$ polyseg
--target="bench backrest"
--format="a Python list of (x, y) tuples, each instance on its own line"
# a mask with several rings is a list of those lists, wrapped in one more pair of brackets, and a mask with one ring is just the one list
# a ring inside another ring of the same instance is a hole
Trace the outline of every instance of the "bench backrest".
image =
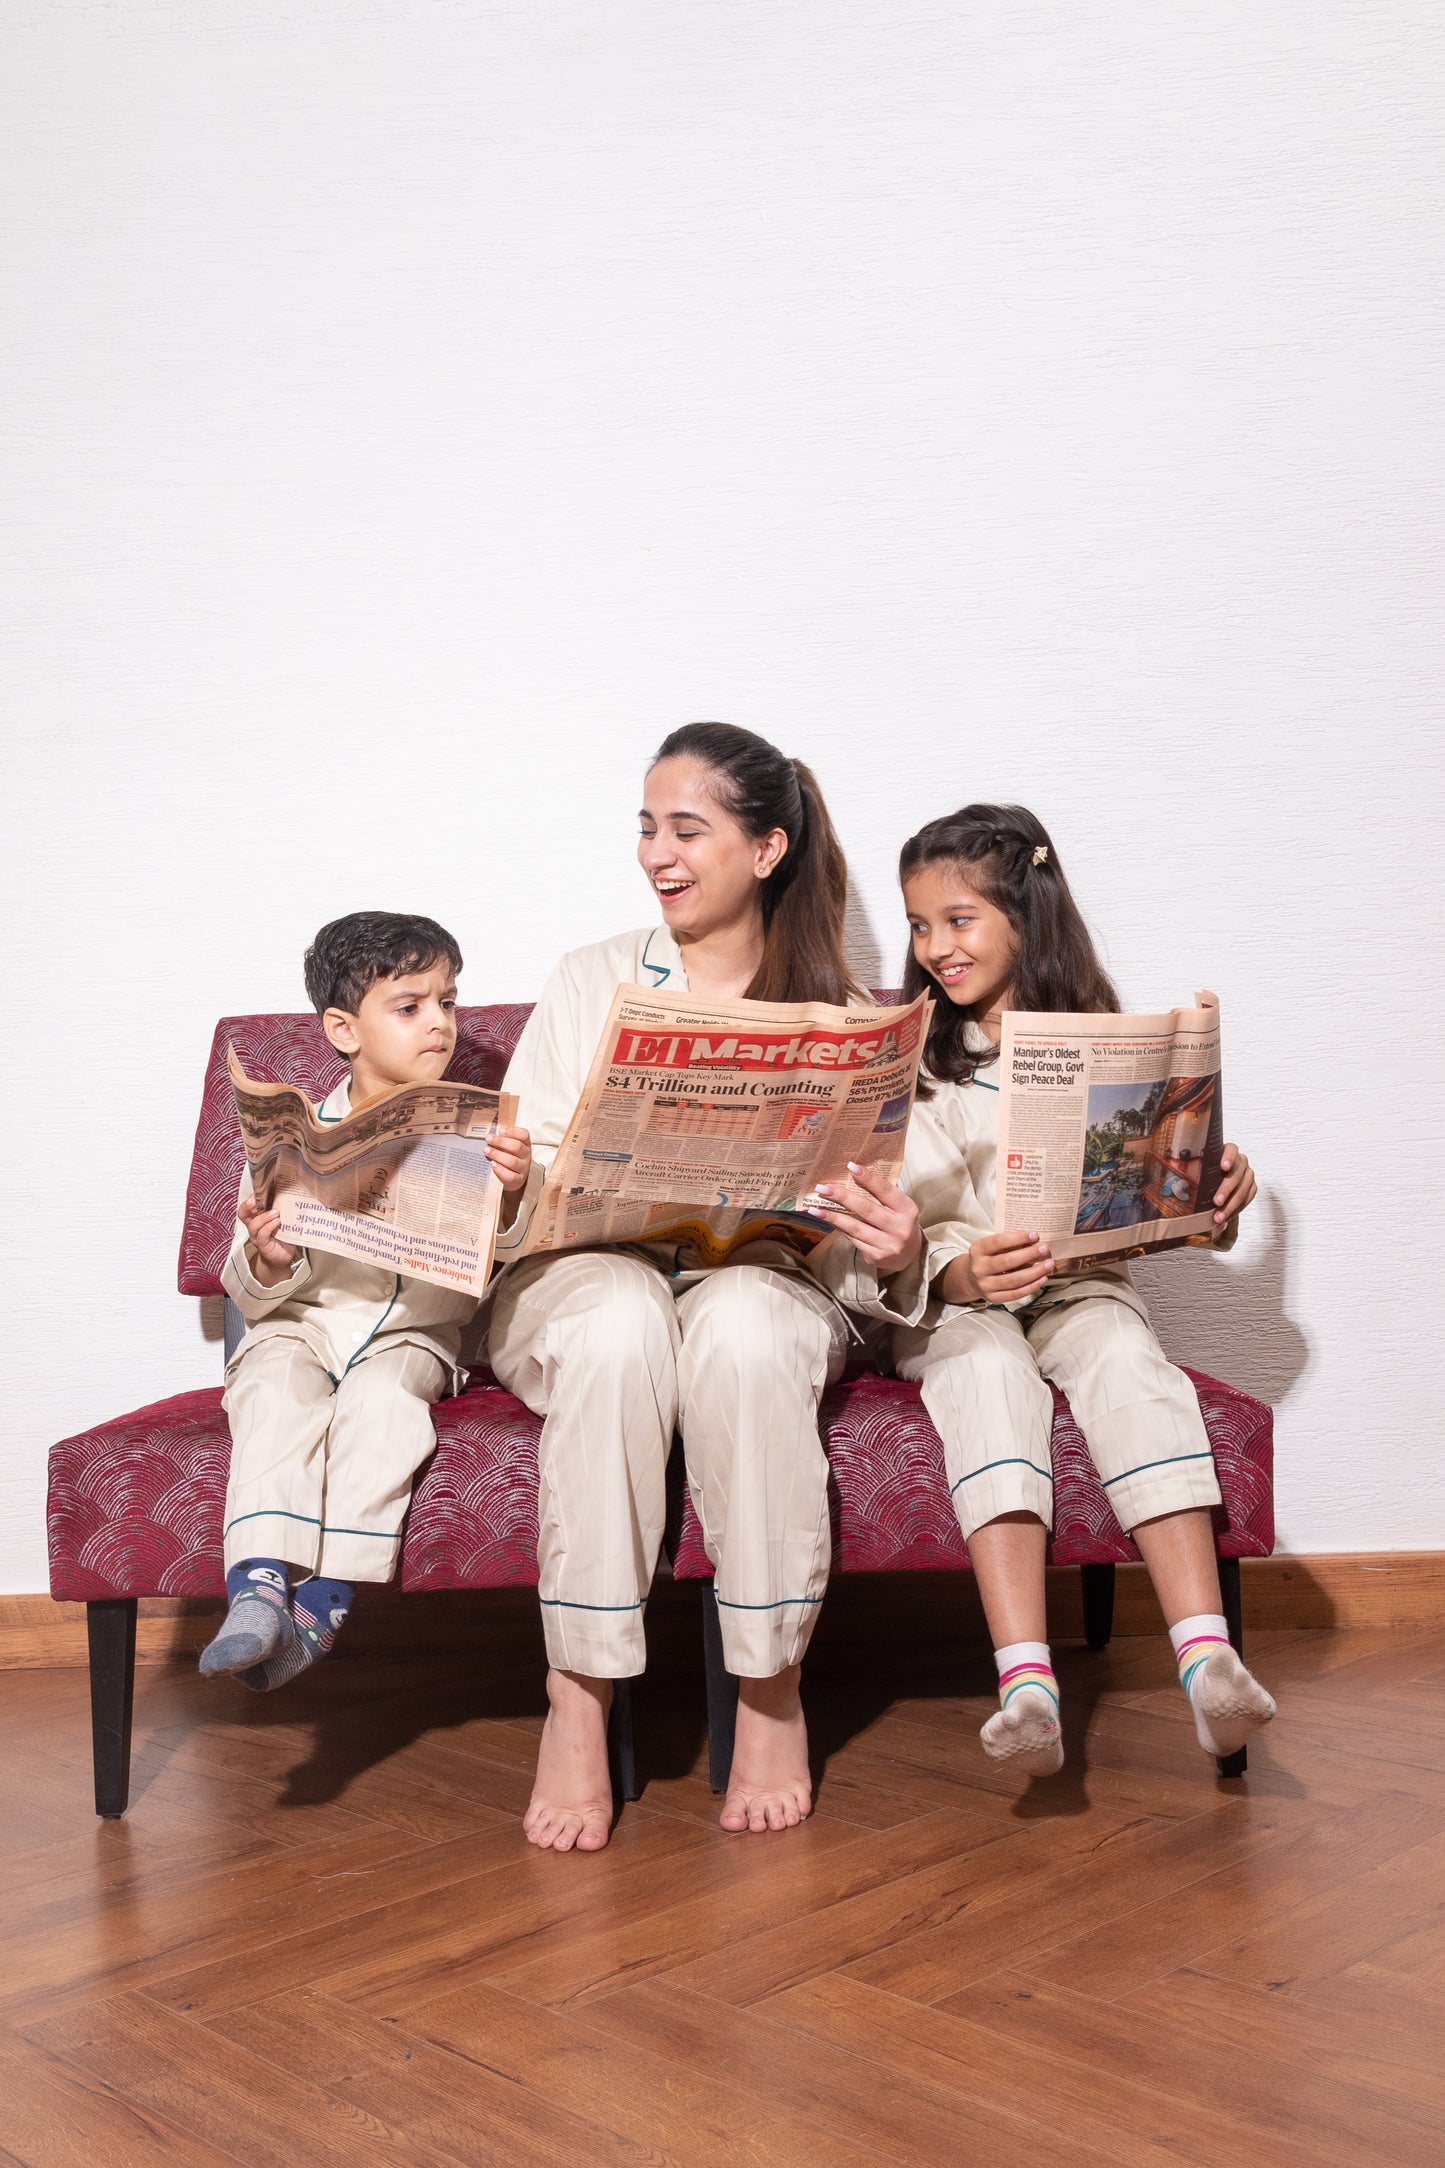
[[(209, 1297), (221, 1294), (220, 1273), (232, 1239), (243, 1152), (226, 1061), (227, 1044), (233, 1044), (244, 1068), (258, 1079), (296, 1083), (317, 1103), (343, 1079), (346, 1066), (327, 1041), (313, 1012), (222, 1018), (216, 1026), (208, 1060), (188, 1186), (178, 1272), (181, 1293)], [(531, 1009), (531, 1003), (458, 1008), (458, 1046), (447, 1074), (477, 1085), (498, 1086)]]

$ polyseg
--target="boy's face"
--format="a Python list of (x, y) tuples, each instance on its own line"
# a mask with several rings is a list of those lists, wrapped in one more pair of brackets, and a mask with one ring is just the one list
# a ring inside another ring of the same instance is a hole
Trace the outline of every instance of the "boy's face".
[(355, 1015), (335, 1008), (326, 1011), (322, 1020), (329, 1042), (352, 1061), (352, 1103), (398, 1085), (434, 1081), (444, 1074), (456, 1046), (456, 984), (450, 964), (443, 959), (424, 970), (376, 981), (364, 996)]

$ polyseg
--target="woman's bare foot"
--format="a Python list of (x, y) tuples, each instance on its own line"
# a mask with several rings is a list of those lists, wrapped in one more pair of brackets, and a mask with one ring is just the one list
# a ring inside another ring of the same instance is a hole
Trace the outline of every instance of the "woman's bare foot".
[(773, 1678), (740, 1678), (732, 1770), (720, 1822), (724, 1830), (756, 1832), (775, 1831), (793, 1827), (810, 1814), (812, 1801), (806, 1727), (799, 1692), (801, 1665), (793, 1665)]
[(542, 1731), (534, 1789), (523, 1824), (529, 1843), (543, 1849), (596, 1851), (608, 1845), (613, 1817), (613, 1801), (607, 1751), (607, 1720), (612, 1698), (612, 1681), (554, 1669), (548, 1673), (549, 1712)]

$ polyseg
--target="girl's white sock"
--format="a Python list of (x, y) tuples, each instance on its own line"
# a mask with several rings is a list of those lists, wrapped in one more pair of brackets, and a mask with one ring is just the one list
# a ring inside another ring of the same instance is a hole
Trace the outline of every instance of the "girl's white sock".
[(1274, 1701), (1249, 1672), (1229, 1643), (1227, 1622), (1222, 1615), (1203, 1614), (1184, 1619), (1168, 1630), (1179, 1668), (1180, 1683), (1192, 1707), (1200, 1746), (1208, 1753), (1219, 1758), (1233, 1754), (1277, 1712)]
[(981, 1741), (990, 1757), (1008, 1761), (1028, 1775), (1054, 1774), (1063, 1764), (1063, 1751), (1059, 1712), (1059, 1694), (1047, 1643), (1010, 1644), (995, 1651), (1001, 1706), (982, 1728)]

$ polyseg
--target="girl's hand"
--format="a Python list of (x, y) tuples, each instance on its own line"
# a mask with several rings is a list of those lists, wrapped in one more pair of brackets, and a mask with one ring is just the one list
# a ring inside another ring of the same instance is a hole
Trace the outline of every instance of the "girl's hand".
[(279, 1239), (280, 1215), (274, 1210), (266, 1210), (252, 1197), (238, 1203), (238, 1216), (246, 1229), (248, 1241), (254, 1252), (256, 1261), (254, 1275), (263, 1285), (274, 1286), (290, 1274), (300, 1251)]
[(503, 1191), (513, 1196), (525, 1189), (532, 1164), (530, 1133), (525, 1129), (514, 1127), (497, 1128), (488, 1139), (486, 1149)]
[(1222, 1226), (1248, 1206), (1257, 1194), (1257, 1184), (1247, 1157), (1234, 1144), (1226, 1144), (1220, 1163), (1222, 1180), (1213, 1200), (1216, 1208), (1213, 1216), (1216, 1225)]
[(818, 1195), (828, 1208), (830, 1218), (884, 1278), (911, 1265), (920, 1253), (922, 1243), (917, 1206), (896, 1183), (879, 1175), (874, 1169), (850, 1161), (848, 1182), (818, 1185)]
[(1034, 1233), (1004, 1233), (984, 1237), (972, 1244), (966, 1256), (954, 1259), (941, 1276), (940, 1291), (945, 1302), (1007, 1304), (1038, 1294), (1054, 1271), (1054, 1262), (1047, 1246)]

